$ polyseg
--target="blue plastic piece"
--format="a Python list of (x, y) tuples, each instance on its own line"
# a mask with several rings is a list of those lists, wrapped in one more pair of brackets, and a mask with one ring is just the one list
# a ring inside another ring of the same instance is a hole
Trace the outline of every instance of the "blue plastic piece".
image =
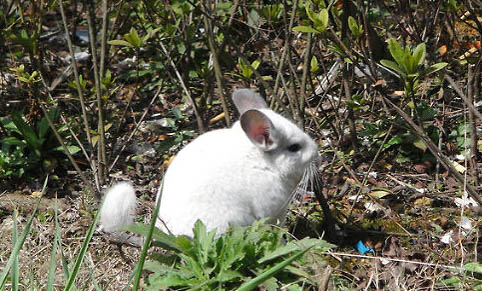
[(375, 254), (374, 250), (364, 245), (364, 244), (360, 239), (356, 245), (357, 250), (362, 254), (370, 253)]

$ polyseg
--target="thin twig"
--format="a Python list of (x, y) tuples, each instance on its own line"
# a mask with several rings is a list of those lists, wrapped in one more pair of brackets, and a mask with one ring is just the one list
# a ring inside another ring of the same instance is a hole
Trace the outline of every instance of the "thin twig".
[[(285, 43), (279, 63), (276, 77), (275, 82), (273, 89), (273, 93), (271, 94), (277, 94), (278, 89), (279, 87), (280, 77), (282, 76), (283, 72), (284, 64), (286, 57), (288, 50), (289, 52), (290, 46), (290, 39), (292, 28), (294, 24), (294, 19), (296, 14), (296, 10), (298, 5), (299, 0), (295, 0), (295, 1), (292, 8), (288, 29), (285, 33)], [(273, 102), (269, 105), (273, 106)], [(272, 100), (276, 100), (278, 99), (274, 99)]]
[(145, 108), (144, 112), (136, 126), (129, 136), (127, 140), (124, 142), (122, 147), (112, 163), (108, 168), (108, 172), (111, 172), (113, 168), (117, 162), (120, 157), (121, 153), (124, 151), (127, 146), (127, 145), (137, 131), (152, 105), (160, 94), (161, 90), (162, 90), (162, 86), (159, 86), (158, 90), (157, 91), (151, 100), (151, 101), (147, 107)]
[(478, 117), (478, 119), (482, 120), (482, 115), (475, 107), (472, 103), (470, 103), (467, 97), (462, 91), (456, 84), (454, 80), (447, 74), (445, 74), (444, 77), (444, 79), (448, 81), (452, 87), (456, 92), (463, 100), (465, 104), (467, 104), (468, 107), (470, 111)]
[(40, 105), (44, 115), (46, 118), (50, 127), (59, 143), (60, 143), (65, 153), (71, 162), (77, 172), (84, 183), (89, 189), (90, 192), (94, 194), (97, 198), (101, 198), (99, 192), (94, 190), (90, 181), (87, 179), (69, 151), (63, 140), (56, 129), (44, 105), (40, 102), (39, 103)]
[(87, 115), (86, 105), (84, 100), (83, 93), (81, 88), (78, 70), (78, 66), (76, 61), (75, 54), (70, 36), (65, 13), (63, 6), (63, 0), (59, 0), (59, 6), (62, 18), (62, 22), (64, 27), (65, 33), (65, 37), (67, 41), (68, 46), (71, 57), (72, 66), (75, 78), (76, 87), (79, 98), (81, 103), (82, 115), (84, 123), (88, 144), (92, 149), (92, 141), (90, 133), (90, 128)]
[(329, 255), (335, 257), (337, 260), (336, 256), (345, 257), (352, 257), (368, 259), (377, 260), (385, 260), (395, 262), (408, 263), (418, 265), (428, 266), (436, 268), (441, 268), (454, 270), (463, 272), (464, 270), (463, 268), (446, 265), (442, 265), (431, 263), (422, 262), (399, 259), (386, 257), (374, 256), (361, 255), (345, 253), (329, 252), (324, 252), (325, 255)]
[[(215, 41), (214, 36), (213, 29), (211, 24), (209, 18), (204, 15), (203, 18), (205, 28), (208, 38), (208, 45), (211, 52), (211, 55), (213, 59), (213, 64), (218, 91), (219, 98), (221, 102), (227, 126), (229, 127), (231, 123), (228, 109), (226, 99), (224, 95), (223, 88), (224, 88), (223, 83), (221, 68), (219, 63)], [(208, 1), (208, 5), (210, 8), (210, 1)]]
[[(435, 157), (440, 160), (442, 164), (454, 177), (461, 185), (464, 185), (464, 178), (455, 168), (452, 164), (450, 160), (442, 153), (427, 135), (424, 130), (420, 127), (400, 108), (396, 105), (388, 98), (383, 94), (381, 96), (383, 100), (387, 103), (410, 125), (412, 129), (412, 133), (418, 136), (424, 143)], [(466, 187), (468, 194), (480, 205), (482, 205), (482, 198), (478, 194), (474, 187), (468, 184), (467, 183)]]
[(95, 34), (96, 30), (95, 28), (95, 24), (93, 20), (93, 5), (92, 0), (89, 0), (87, 8), (87, 16), (89, 39), (92, 58), (93, 68), (94, 73), (95, 91), (97, 104), (98, 118), (98, 128), (99, 140), (97, 145), (98, 153), (98, 169), (97, 173), (100, 184), (104, 184), (105, 181), (106, 163), (105, 134), (104, 130), (104, 126), (102, 94), (102, 90), (100, 82), (101, 73), (98, 68), (97, 57), (96, 41)]
[(299, 106), (297, 106), (299, 109), (297, 118), (301, 126), (304, 122), (304, 117), (305, 101), (307, 97), (306, 94), (306, 89), (307, 79), (310, 71), (311, 63), (311, 53), (312, 47), (313, 35), (312, 33), (308, 33), (306, 46), (305, 50), (303, 71), (302, 74), (300, 93), (301, 97), (299, 102)]
[[(478, 150), (477, 146), (478, 140), (477, 135), (476, 120), (474, 114), (471, 109), (468, 113), (469, 120), (470, 136), (470, 155), (471, 175), (474, 180), (475, 185), (479, 186), (479, 174), (477, 162), (478, 160)], [(474, 95), (477, 79), (477, 71), (480, 67), (468, 64), (468, 72), (467, 91), (468, 103), (473, 104), (475, 95)]]
[(166, 48), (162, 42), (161, 40), (159, 43), (164, 54), (167, 58), (177, 77), (187, 97), (189, 102), (190, 102), (193, 107), (193, 109), (196, 119), (198, 126), (200, 132), (204, 132), (204, 123), (199, 113), (199, 111), (195, 102), (185, 84), (175, 64)]

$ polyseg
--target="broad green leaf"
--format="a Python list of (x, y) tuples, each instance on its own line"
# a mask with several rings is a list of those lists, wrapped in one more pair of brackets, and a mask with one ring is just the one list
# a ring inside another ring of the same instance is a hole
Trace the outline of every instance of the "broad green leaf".
[(220, 271), (216, 277), (216, 280), (220, 282), (227, 282), (237, 278), (241, 278), (244, 276), (239, 272), (234, 270), (230, 270), (227, 269)]
[(385, 144), (389, 146), (393, 145), (397, 145), (401, 144), (403, 140), (402, 139), (402, 138), (398, 136), (394, 136)]
[(162, 277), (161, 280), (156, 282), (159, 286), (166, 287), (177, 287), (188, 286), (189, 281), (184, 278), (178, 274), (174, 273), (168, 273), (168, 274)]
[(403, 154), (399, 152), (397, 155), (396, 159), (394, 160), (398, 163), (403, 163), (411, 161), (410, 157), (408, 157)]
[(317, 56), (313, 56), (310, 63), (310, 71), (313, 73), (317, 72), (319, 70), (319, 66), (318, 61), (316, 57)]
[(362, 31), (360, 26), (358, 24), (356, 20), (351, 16), (349, 16), (348, 19), (348, 25), (350, 30), (355, 37), (358, 38), (360, 37)]
[(142, 46), (142, 42), (138, 35), (137, 31), (132, 27), (129, 32), (130, 33), (124, 34), (124, 37), (128, 43), (129, 42), (133, 47), (139, 48)]
[(27, 144), (36, 155), (38, 156), (42, 155), (40, 151), (43, 140), (37, 138), (37, 136), (34, 131), (23, 119), (21, 115), (17, 112), (12, 115), (12, 120), (15, 124), (17, 128), (21, 131), (23, 137), (27, 143)]
[(424, 71), (425, 76), (426, 75), (431, 74), (440, 70), (444, 68), (449, 64), (445, 62), (440, 62), (442, 63), (437, 63), (431, 66)]
[(258, 60), (256, 60), (252, 62), (251, 66), (256, 70), (257, 70), (260, 64), (260, 61)]
[[(69, 146), (66, 146), (70, 154), (73, 155), (80, 151), (81, 150), (80, 147), (72, 145), (67, 145)], [(63, 147), (64, 146), (59, 146), (54, 149), (54, 151), (64, 152), (62, 153), (66, 152), (65, 151)]]
[(2, 144), (2, 146), (6, 146), (6, 148), (11, 148), (9, 147), (13, 145), (18, 146), (24, 146), (25, 144), (26, 143), (22, 140), (16, 139), (18, 138), (11, 136), (13, 137), (8, 137), (1, 140), (0, 139), (0, 144)]
[(330, 244), (323, 240), (319, 239), (306, 238), (299, 241), (290, 241), (285, 245), (278, 248), (273, 251), (268, 253), (262, 258), (258, 260), (260, 264), (279, 257), (304, 248), (314, 248), (312, 247), (320, 248), (327, 251), (335, 246)]
[(255, 288), (262, 283), (272, 277), (288, 265), (292, 263), (292, 262), (300, 257), (310, 249), (312, 248), (310, 247), (307, 248), (296, 253), (296, 254), (289, 258), (279, 263), (265, 271), (263, 273), (249, 281), (245, 283), (239, 288), (236, 290), (241, 291), (246, 291), (251, 290)]
[(214, 244), (214, 239), (216, 232), (215, 230), (208, 232), (205, 225), (199, 220), (197, 220), (194, 225), (193, 232), (193, 240), (195, 249), (198, 251), (198, 260), (201, 260), (201, 264), (207, 263), (210, 251)]
[(471, 272), (482, 274), (482, 264), (480, 263), (475, 262), (471, 262), (466, 264), (465, 264), (463, 268), (468, 271)]
[(272, 277), (268, 279), (261, 284), (259, 286), (261, 290), (272, 291), (277, 291), (281, 288), (279, 288), (278, 280), (274, 277)]
[(446, 279), (441, 280), (438, 285), (445, 286), (443, 287), (450, 286), (459, 286), (461, 279), (459, 277), (453, 276)]
[(6, 133), (11, 133), (15, 132), (16, 133), (21, 134), (21, 133), (15, 125), (11, 119), (4, 117), (0, 117), (0, 122), (5, 130), (8, 132)]
[(426, 54), (426, 47), (425, 43), (421, 43), (414, 49), (413, 54), (415, 65), (420, 66), (424, 62)]
[(329, 18), (328, 17), (328, 11), (326, 8), (321, 10), (319, 13), (315, 13), (308, 5), (305, 8), (307, 14), (311, 21), (312, 21), (313, 25), (315, 31), (306, 31), (309, 29), (304, 28), (301, 30), (293, 28), (294, 31), (309, 32), (318, 33), (323, 32), (326, 30), (328, 23)]
[(132, 45), (128, 42), (124, 40), (110, 40), (112, 41), (108, 41), (108, 44), (116, 46), (116, 45), (119, 46), (124, 46), (133, 47), (133, 45)]
[[(156, 228), (153, 231), (152, 236), (155, 245), (166, 249), (167, 250), (171, 250), (179, 252), (181, 251), (176, 240), (179, 239), (172, 235), (167, 234)], [(121, 229), (127, 231), (138, 234), (146, 237), (150, 230), (150, 226), (146, 224), (138, 223), (139, 224), (127, 225), (122, 227)]]
[(404, 73), (409, 73), (408, 70), (407, 61), (408, 59), (407, 54), (409, 55), (409, 51), (408, 54), (407, 51), (403, 49), (400, 45), (394, 38), (390, 38), (389, 40), (388, 47), (391, 54), (394, 59)]
[(164, 27), (159, 27), (155, 29), (149, 29), (147, 33), (142, 39), (142, 43), (144, 43), (150, 38), (154, 35), (160, 30)]
[(400, 76), (398, 77), (402, 77), (406, 76), (406, 75), (402, 68), (396, 63), (392, 61), (388, 60), (381, 60), (380, 63), (384, 66), (388, 68), (393, 70), (394, 71)]
[(189, 253), (193, 247), (193, 244), (191, 239), (185, 236), (178, 236), (176, 239), (176, 243), (178, 248), (185, 253)]
[(308, 26), (297, 26), (292, 28), (292, 30), (296, 32), (313, 33), (319, 33), (321, 32), (312, 27)]
[[(50, 128), (47, 118), (44, 116), (40, 121), (38, 125), (38, 130), (39, 138), (44, 138)], [(56, 122), (59, 115), (59, 110), (56, 108), (52, 108), (48, 113), (49, 117), (52, 121), (52, 122)]]
[(316, 29), (322, 32), (326, 31), (328, 24), (329, 17), (328, 13), (328, 9), (325, 8), (320, 11), (319, 16), (320, 23), (314, 27), (316, 28)]
[(317, 20), (316, 16), (317, 16), (315, 12), (307, 5), (305, 6), (305, 10), (307, 14), (307, 15), (312, 22), (315, 23)]
[(422, 139), (418, 138), (413, 142), (413, 144), (414, 146), (420, 149), (425, 152), (427, 148), (426, 144), (424, 143)]

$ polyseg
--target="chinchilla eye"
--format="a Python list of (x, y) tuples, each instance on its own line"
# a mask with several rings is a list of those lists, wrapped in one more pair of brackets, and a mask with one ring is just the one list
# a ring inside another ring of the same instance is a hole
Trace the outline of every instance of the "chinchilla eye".
[(300, 150), (301, 149), (301, 145), (297, 143), (291, 145), (287, 148), (288, 150), (288, 151), (292, 152), (296, 152)]

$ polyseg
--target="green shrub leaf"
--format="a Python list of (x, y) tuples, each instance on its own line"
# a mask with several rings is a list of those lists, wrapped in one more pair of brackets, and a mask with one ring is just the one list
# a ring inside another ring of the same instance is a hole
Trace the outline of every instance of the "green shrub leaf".
[(29, 126), (23, 119), (21, 115), (17, 112), (12, 115), (12, 120), (17, 128), (19, 129), (22, 134), (22, 136), (25, 140), (30, 149), (38, 156), (40, 156), (41, 152), (40, 153), (42, 142), (43, 144), (43, 140), (39, 139), (35, 133), (32, 127)]
[(381, 60), (380, 63), (384, 66), (395, 71), (400, 77), (404, 76), (405, 74), (401, 67), (396, 63), (392, 61), (388, 60)]
[(133, 45), (127, 41), (123, 40), (110, 40), (112, 41), (108, 41), (108, 44), (116, 46), (122, 46), (133, 47)]
[(482, 274), (482, 264), (475, 262), (472, 262), (465, 264), (463, 268), (468, 271), (471, 272)]
[(296, 32), (313, 33), (319, 33), (321, 32), (312, 27), (308, 26), (296, 26), (291, 29)]
[(427, 68), (424, 72), (425, 75), (431, 74), (438, 71), (443, 69), (444, 68), (449, 64), (445, 62), (441, 62), (439, 63), (434, 64)]

